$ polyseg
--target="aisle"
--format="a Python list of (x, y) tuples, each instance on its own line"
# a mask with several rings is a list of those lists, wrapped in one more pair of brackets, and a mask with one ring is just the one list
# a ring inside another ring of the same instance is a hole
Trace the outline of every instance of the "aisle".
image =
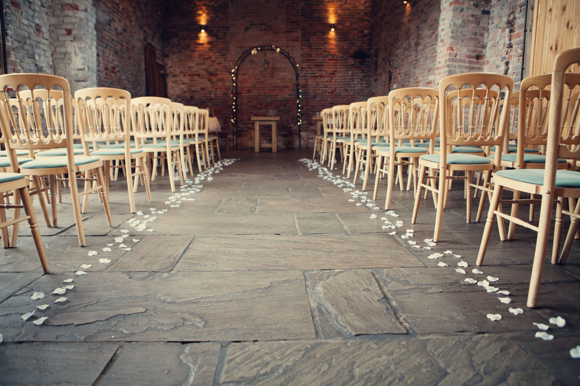
[[(166, 176), (153, 184), (155, 202), (149, 205), (141, 194), (137, 196), (139, 214), (130, 215), (121, 182), (112, 188), (111, 203), (116, 229), (108, 229), (94, 198), (86, 218), (88, 248), (78, 248), (74, 228), (42, 229), (53, 274), (42, 275), (28, 237), (23, 236), (19, 249), (0, 250), (0, 331), (5, 342), (0, 345), (0, 382), (49, 383), (65, 382), (119, 384), (179, 384), (272, 383), (276, 384), (367, 383), (459, 384), (484, 379), (490, 383), (543, 383), (576, 381), (580, 372), (568, 351), (580, 343), (577, 327), (580, 320), (578, 249), (566, 267), (546, 267), (542, 296), (543, 309), (529, 310), (524, 306), (533, 248), (530, 234), (524, 232), (512, 243), (493, 242), (480, 278), (499, 278), (494, 284), (501, 291), (509, 291), (510, 305), (498, 301), (498, 295), (464, 279), (479, 276), (472, 272), (482, 230), (480, 224), (465, 224), (461, 204), (451, 204), (444, 223), (443, 242), (430, 246), (434, 210), (427, 206), (416, 227), (410, 225), (411, 192), (395, 192), (394, 212), (379, 211), (354, 188), (339, 183), (315, 165), (300, 161), (309, 152), (231, 153), (226, 156), (242, 158), (197, 181), (192, 179), (185, 190), (171, 196)], [(534, 337), (538, 329), (531, 322), (548, 323), (550, 316), (564, 316), (568, 326), (549, 330), (555, 340), (547, 342)], [(74, 287), (58, 295), (50, 294), (71, 277)], [(21, 316), (43, 303), (50, 306), (24, 321)], [(524, 315), (513, 315), (508, 309), (523, 308)], [(500, 321), (491, 321), (487, 315), (501, 314)], [(43, 292), (44, 298), (32, 300), (33, 294)], [(32, 323), (46, 316), (41, 326)], [(28, 363), (32, 358), (39, 363), (32, 367)], [(383, 190), (376, 204), (384, 201)]]

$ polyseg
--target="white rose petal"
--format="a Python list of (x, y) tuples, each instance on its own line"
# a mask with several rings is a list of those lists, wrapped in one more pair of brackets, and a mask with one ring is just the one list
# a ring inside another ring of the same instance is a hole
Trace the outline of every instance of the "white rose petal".
[(35, 310), (32, 311), (27, 313), (26, 313), (21, 316), (21, 319), (24, 321), (28, 320), (33, 314), (34, 316)]
[(109, 243), (106, 245), (110, 247), (116, 245), (113, 243)]
[(70, 290), (74, 289), (75, 286), (73, 285), (68, 285), (64, 287), (65, 289)]
[(545, 332), (536, 332), (535, 336), (536, 338), (540, 338), (544, 340), (553, 340), (554, 336), (549, 334)]
[[(576, 359), (580, 358), (580, 345), (579, 345), (574, 348), (570, 349), (570, 354), (572, 358)], [(0, 334), (0, 339), (1, 339), (1, 335)], [(1, 340), (0, 341), (1, 344)]]
[(62, 287), (63, 288), (56, 288), (52, 293), (52, 294), (56, 294), (61, 295), (65, 293), (66, 292), (66, 288)]
[(509, 308), (509, 312), (515, 315), (519, 315), (524, 313), (523, 309), (519, 308)]
[(491, 320), (492, 321), (497, 321), (501, 320), (501, 315), (499, 314), (487, 314), (487, 318)]
[(477, 283), (478, 286), (482, 286), (482, 287), (486, 288), (490, 285), (488, 281), (486, 280), (482, 280)]
[(92, 265), (90, 264), (85, 264), (81, 265), (81, 268), (86, 269), (88, 269), (92, 267)]
[(53, 302), (57, 303), (64, 302), (67, 300), (67, 297), (61, 297), (57, 299)]
[(44, 323), (47, 318), (48, 317), (42, 317), (38, 319), (34, 321), (33, 320), (33, 324), (38, 325), (40, 325)]
[(129, 230), (127, 229), (123, 229), (119, 231), (122, 233), (129, 233)]
[(44, 298), (45, 294), (42, 292), (34, 292), (31, 297), (32, 300), (35, 300)]
[(456, 268), (455, 271), (462, 274), (466, 274), (466, 271), (462, 268)]
[(439, 262), (438, 265), (440, 267), (446, 267), (449, 265), (443, 262)]
[(498, 300), (500, 300), (500, 302), (504, 304), (508, 304), (512, 302), (512, 299), (508, 297), (498, 297)]
[(445, 252), (444, 250), (444, 254), (452, 254), (454, 253), (450, 250), (446, 250)]
[(69, 279), (63, 280), (62, 283), (70, 283), (74, 281), (75, 280), (71, 278)]
[(99, 263), (104, 264), (108, 264), (112, 261), (110, 259), (102, 258), (100, 260), (99, 258)]
[(37, 306), (38, 309), (43, 311), (47, 309), (50, 306), (47, 304), (43, 304), (45, 305), (41, 305)]
[(137, 243), (138, 241), (139, 243), (140, 239), (133, 239), (133, 242)]
[(477, 274), (483, 274), (483, 272), (478, 269), (474, 268), (472, 271), (472, 273)]
[(473, 284), (477, 283), (477, 280), (471, 278), (467, 278), (463, 280), (465, 281), (464, 282), (468, 283), (469, 284)]
[(411, 245), (415, 245), (416, 243), (416, 241), (413, 241), (409, 240), (411, 241), (406, 242)]
[(490, 282), (495, 282), (499, 280), (499, 278), (490, 276), (487, 276), (487, 280)]
[(559, 317), (553, 317), (549, 319), (549, 321), (551, 324), (555, 324), (559, 327), (561, 328), (565, 326), (566, 322), (562, 317), (558, 316)]
[(105, 252), (110, 252), (112, 251), (111, 248), (107, 247), (101, 249)]
[(487, 292), (489, 293), (498, 291), (498, 288), (497, 287), (489, 286), (487, 287), (486, 288)]
[(88, 256), (94, 256), (98, 254), (98, 252), (96, 251), (89, 251), (88, 254)]
[(123, 237), (115, 237), (114, 239), (115, 243), (122, 243), (123, 241)]
[(548, 325), (541, 323), (534, 323), (536, 322), (532, 323), (537, 326), (539, 329), (544, 330), (544, 331), (549, 329), (550, 328), (549, 325)]
[(83, 271), (76, 271), (75, 274), (79, 276), (84, 275), (88, 274), (87, 273)]
[(468, 267), (468, 263), (464, 261), (459, 261), (457, 265), (461, 267)]
[(506, 295), (504, 296), (510, 295), (510, 292), (505, 290), (502, 290), (497, 292), (499, 295)]

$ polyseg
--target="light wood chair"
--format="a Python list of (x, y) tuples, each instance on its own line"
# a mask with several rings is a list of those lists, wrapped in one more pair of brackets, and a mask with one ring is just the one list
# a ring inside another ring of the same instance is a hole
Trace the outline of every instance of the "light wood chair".
[(184, 141), (184, 132), (186, 117), (183, 103), (172, 102), (171, 107), (172, 128), (171, 133), (171, 140), (179, 144), (179, 150), (178, 154), (179, 160), (180, 179), (181, 183), (187, 178), (186, 149), (187, 144)]
[[(347, 178), (350, 178), (352, 170), (356, 168), (357, 156), (358, 149), (361, 143), (365, 143), (368, 134), (367, 129), (367, 119), (366, 102), (356, 102), (349, 105), (349, 118), (348, 125), (349, 123), (350, 141), (345, 144), (345, 157), (344, 164), (347, 168)], [(343, 166), (343, 174), (346, 172)]]
[[(97, 157), (75, 156), (73, 151), (72, 114), (72, 101), (68, 80), (58, 76), (37, 74), (10, 74), (0, 76), (0, 89), (5, 94), (12, 88), (15, 99), (5, 105), (6, 109), (11, 109), (14, 114), (7, 114), (2, 108), (2, 128), (13, 169), (33, 178), (37, 187), (43, 186), (38, 179), (48, 176), (51, 195), (53, 226), (58, 226), (55, 193), (57, 175), (67, 175), (79, 243), (82, 247), (86, 245), (82, 221), (79, 196), (96, 191), (100, 196), (109, 225), (112, 225), (111, 217), (102, 168), (102, 161)], [(16, 150), (36, 150), (66, 149), (66, 156), (56, 157), (44, 157), (18, 165)], [(79, 194), (77, 184), (77, 173), (96, 175), (96, 186)], [(17, 115), (18, 119), (10, 119)]]
[[(215, 156), (214, 156), (216, 149), (212, 147), (216, 144), (218, 144), (217, 139), (214, 141), (210, 140), (209, 129), (209, 123), (210, 113), (209, 109), (204, 109), (200, 108), (198, 111), (198, 129), (200, 137), (206, 141), (205, 151), (206, 153), (206, 159), (208, 163), (208, 167), (215, 163)], [(217, 146), (217, 150), (219, 153), (219, 146)]]
[[(428, 88), (405, 88), (397, 90), (393, 90), (389, 94), (387, 103), (390, 108), (386, 110), (384, 119), (388, 119), (389, 143), (396, 146), (376, 147), (377, 161), (377, 170), (373, 198), (376, 199), (381, 174), (387, 174), (387, 193), (385, 203), (385, 209), (389, 209), (391, 204), (393, 187), (395, 183), (395, 166), (397, 166), (401, 187), (403, 189), (403, 167), (405, 159), (409, 160), (407, 164), (409, 169), (409, 183), (413, 182), (413, 186), (416, 186), (416, 173), (419, 157), (433, 152), (436, 129), (439, 111), (438, 100), (439, 94), (437, 90)], [(416, 142), (429, 143), (429, 147), (413, 146)]]
[(221, 160), (221, 156), (219, 142), (219, 136), (216, 134), (210, 134), (209, 130), (210, 110), (208, 109), (200, 109), (202, 110), (200, 126), (202, 131), (205, 133), (205, 137), (207, 141), (209, 151), (210, 151), (212, 159), (212, 163), (215, 163), (215, 154), (217, 153), (218, 160)]
[(77, 106), (77, 111), (81, 124), (85, 154), (99, 157), (104, 163), (106, 185), (108, 190), (111, 179), (111, 162), (123, 161), (131, 214), (136, 212), (134, 189), (139, 183), (138, 179), (142, 178), (144, 184), (148, 202), (152, 202), (149, 180), (149, 173), (146, 160), (146, 155), (141, 149), (137, 149), (131, 142), (131, 117), (130, 113), (131, 103), (131, 96), (129, 92), (124, 90), (111, 88), (88, 88), (75, 92), (75, 99)]
[[(563, 214), (571, 215), (574, 219), (580, 218), (580, 206), (573, 212), (563, 210), (564, 198), (580, 198), (580, 172), (558, 169), (558, 158), (573, 159), (580, 159), (580, 125), (578, 116), (580, 108), (580, 100), (578, 96), (572, 99), (573, 90), (580, 85), (580, 74), (565, 74), (566, 69), (573, 64), (580, 63), (580, 46), (563, 52), (555, 58), (550, 84), (550, 105), (549, 109), (545, 169), (518, 169), (498, 171), (493, 176), (494, 190), (478, 255), (477, 266), (482, 264), (488, 245), (495, 216), (504, 218), (537, 232), (535, 251), (527, 303), (528, 307), (533, 308), (537, 306), (546, 250), (552, 221), (553, 203), (557, 204), (552, 255), (552, 263), (565, 262), (563, 255), (558, 262), (558, 254)], [(503, 213), (500, 209), (504, 189), (524, 192), (541, 196), (541, 203), (539, 224), (535, 226), (509, 214)], [(505, 230), (500, 229), (500, 235), (505, 234)], [(523, 101), (519, 101), (521, 110)], [(499, 221), (500, 228), (504, 222)]]
[[(10, 173), (0, 173), (0, 227), (2, 230), (2, 240), (5, 248), (12, 246), (16, 248), (17, 229), (16, 224), (20, 222), (28, 220), (31, 230), (32, 235), (41, 263), (44, 273), (50, 272), (40, 232), (38, 227), (31, 197), (28, 191), (28, 179), (24, 174)], [(14, 217), (11, 221), (7, 221), (5, 209), (14, 209)], [(9, 238), (7, 230), (10, 226), (13, 226), (12, 244), (9, 243)], [(6, 202), (6, 196), (12, 192), (13, 203)], [(26, 216), (20, 218), (19, 209), (24, 208)]]
[(323, 120), (323, 136), (322, 151), (320, 154), (320, 163), (324, 164), (328, 155), (329, 150), (330, 146), (330, 142), (332, 137), (333, 123), (334, 125), (333, 119), (333, 115), (332, 108), (326, 108), (321, 111), (321, 116)]
[[(416, 224), (422, 189), (430, 190), (437, 198), (437, 209), (433, 241), (439, 241), (444, 210), (448, 194), (449, 187), (448, 183), (453, 179), (465, 179), (466, 215), (466, 223), (471, 222), (472, 197), (471, 188), (485, 188), (472, 183), (474, 171), (484, 172), (484, 186), (489, 179), (492, 171), (500, 169), (500, 162), (509, 116), (508, 104), (513, 86), (513, 80), (507, 76), (485, 73), (471, 73), (448, 76), (442, 79), (439, 86), (440, 132), (440, 147), (447, 150), (436, 154), (422, 155), (419, 160), (419, 177), (411, 224)], [(496, 159), (493, 161), (486, 157), (477, 155), (448, 153), (450, 146), (495, 147)], [(439, 185), (425, 183), (427, 169), (439, 172)], [(454, 172), (464, 172), (465, 176), (455, 176)], [(455, 96), (449, 99), (449, 93)]]
[(189, 165), (191, 177), (193, 177), (193, 158), (195, 154), (198, 170), (201, 174), (203, 165), (204, 171), (207, 167), (206, 151), (207, 145), (207, 141), (199, 129), (199, 108), (192, 106), (185, 106), (185, 116), (184, 137), (187, 152), (186, 157)]
[(354, 140), (354, 146), (356, 154), (356, 162), (354, 178), (355, 185), (359, 174), (364, 165), (363, 185), (361, 189), (366, 190), (369, 178), (374, 162), (376, 148), (388, 146), (388, 132), (387, 128), (388, 122), (384, 119), (388, 105), (388, 97), (375, 97), (363, 102), (356, 102), (350, 105), (350, 109), (353, 119), (352, 127), (354, 132), (359, 133), (358, 138)]
[(339, 105), (333, 106), (332, 110), (333, 122), (331, 136), (328, 140), (328, 153), (329, 157), (328, 164), (329, 168), (333, 171), (336, 160), (336, 150), (338, 149), (342, 161), (344, 158), (344, 143), (350, 140), (349, 136), (349, 125), (348, 121), (349, 107), (348, 105)]
[(171, 102), (168, 98), (152, 97), (140, 97), (131, 99), (131, 115), (134, 135), (137, 143), (137, 147), (145, 152), (152, 161), (151, 174), (151, 181), (155, 180), (156, 172), (158, 164), (158, 153), (165, 153), (165, 158), (169, 176), (171, 191), (175, 193), (174, 170), (176, 165), (181, 184), (183, 184), (183, 175), (181, 170), (180, 147), (180, 141), (172, 140), (172, 127), (173, 127)]

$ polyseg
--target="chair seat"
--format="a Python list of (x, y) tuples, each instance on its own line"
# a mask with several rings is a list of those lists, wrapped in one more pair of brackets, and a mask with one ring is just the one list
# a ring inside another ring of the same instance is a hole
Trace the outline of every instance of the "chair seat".
[[(124, 147), (122, 148), (102, 148), (91, 153), (91, 155), (96, 156), (117, 156), (125, 155), (125, 151)], [(133, 148), (135, 149), (130, 149), (130, 154), (139, 154), (144, 152), (140, 149), (137, 149)]]
[[(465, 154), (448, 154), (445, 162), (449, 165), (458, 164), (475, 165), (479, 164), (484, 165), (492, 163), (491, 159), (484, 157), (475, 155)], [(424, 160), (429, 162), (440, 163), (441, 154), (427, 154), (421, 156), (419, 159)]]
[[(67, 157), (65, 156), (63, 157), (53, 157), (41, 159), (37, 159), (23, 164), (22, 169), (33, 169), (56, 168), (60, 168), (67, 167)], [(97, 157), (85, 156), (74, 156), (75, 166), (80, 166), (94, 162), (98, 162), (101, 160)]]
[[(395, 147), (395, 153), (415, 153), (424, 154), (428, 152), (427, 148), (420, 147), (406, 146), (401, 146), (399, 147)], [(377, 147), (377, 153), (381, 155), (386, 155), (390, 154), (390, 146), (384, 146), (382, 147)]]
[(427, 147), (427, 149), (430, 145), (430, 143), (428, 142), (416, 142), (415, 145), (417, 147)]
[[(78, 143), (74, 143), (76, 144), (73, 144), (74, 149), (83, 149), (83, 144)], [(87, 144), (90, 150), (91, 148), (92, 150), (93, 146), (92, 142), (87, 142)]]
[(4, 183), (17, 180), (24, 179), (26, 176), (22, 174), (16, 173), (0, 173), (0, 183)]
[[(156, 143), (148, 143), (141, 146), (141, 148), (149, 149), (156, 148), (165, 147), (167, 146), (167, 142), (165, 141), (159, 141)], [(178, 146), (180, 145), (180, 141), (171, 140), (170, 145), (171, 147)]]
[[(123, 148), (125, 147), (125, 143), (123, 141), (122, 143), (104, 144), (99, 146), (99, 150), (104, 149), (110, 149), (108, 148), (114, 149)], [(135, 141), (130, 141), (130, 147), (135, 147)]]
[[(539, 153), (541, 149), (537, 148), (524, 148), (524, 152), (527, 153)], [(517, 151), (517, 146), (510, 145), (508, 148), (508, 153), (516, 153)]]
[[(337, 136), (336, 139), (338, 141), (350, 141), (350, 137), (342, 136)], [(332, 140), (332, 137), (331, 136), (328, 138)]]
[[(0, 157), (0, 168), (4, 168), (12, 166), (11, 165), (9, 158), (5, 157)], [(18, 158), (18, 164), (21, 165), (27, 162), (33, 161), (35, 159), (31, 158)]]
[[(544, 181), (545, 169), (512, 169), (510, 170), (504, 170), (496, 172), (495, 175), (521, 182), (537, 185), (543, 185)], [(556, 175), (555, 184), (556, 188), (567, 188), (580, 189), (580, 172), (565, 170), (557, 170)]]
[[(38, 157), (57, 157), (66, 156), (67, 152), (66, 148), (61, 148), (63, 149), (56, 149), (45, 151), (38, 152), (36, 155)], [(74, 148), (73, 150), (75, 155), (80, 155), (84, 154), (84, 151), (81, 147), (80, 149)]]
[[(546, 160), (546, 156), (537, 154), (524, 154), (524, 163), (541, 164), (545, 164)], [(517, 153), (511, 153), (509, 154), (502, 154), (502, 161), (511, 162), (517, 162)], [(565, 163), (568, 161), (565, 159), (558, 159), (558, 163)], [(493, 159), (495, 154), (490, 154), (489, 158)]]
[[(15, 150), (17, 156), (27, 156), (29, 155), (29, 151), (25, 150)], [(4, 150), (0, 151), (0, 157), (7, 157), (8, 153), (7, 150)]]
[[(453, 146), (452, 149), (452, 153), (482, 153), (484, 149), (478, 148), (480, 147), (464, 146)], [(435, 147), (434, 150), (436, 151), (440, 151), (440, 147)]]

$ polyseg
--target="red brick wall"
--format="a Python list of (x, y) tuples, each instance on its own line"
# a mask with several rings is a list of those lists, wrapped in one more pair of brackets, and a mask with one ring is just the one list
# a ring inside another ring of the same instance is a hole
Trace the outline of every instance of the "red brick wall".
[[(324, 2), (312, 0), (235, 0), (173, 1), (168, 8), (165, 47), (167, 58), (169, 97), (187, 104), (212, 107), (224, 130), (232, 136), (231, 113), (231, 70), (238, 57), (246, 50), (259, 45), (276, 45), (289, 52), (299, 65), (303, 105), (302, 147), (310, 147), (316, 129), (311, 120), (315, 112), (330, 106), (365, 99), (370, 97), (371, 63), (369, 59), (351, 57), (358, 51), (369, 56), (371, 44), (371, 0)], [(263, 113), (268, 109), (276, 110), (281, 119), (279, 128), (281, 148), (297, 147), (295, 80), (294, 71), (288, 60), (272, 52), (267, 52), (249, 56), (241, 66), (239, 75), (238, 140), (241, 148), (253, 148), (253, 126), (249, 120), (250, 115)], [(199, 25), (202, 17), (206, 19), (208, 36), (200, 36)], [(338, 28), (335, 34), (331, 34), (329, 24), (332, 16)], [(270, 63), (265, 67), (264, 60)]]
[(97, 81), (99, 86), (121, 88), (128, 90), (135, 97), (146, 95), (144, 48), (147, 43), (153, 44), (159, 51), (159, 59), (163, 60), (162, 52), (163, 22), (163, 2), (152, 0), (133, 1), (129, 0), (93, 0), (96, 11), (97, 53)]

